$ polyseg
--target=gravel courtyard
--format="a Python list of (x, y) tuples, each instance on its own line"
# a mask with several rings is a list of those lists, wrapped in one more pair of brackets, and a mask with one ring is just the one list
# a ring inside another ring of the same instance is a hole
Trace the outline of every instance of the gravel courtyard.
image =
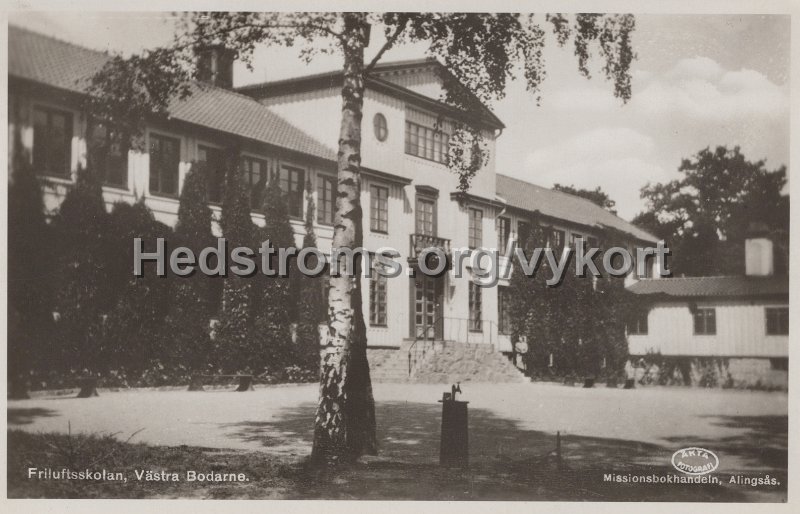
[[(603, 388), (585, 389), (552, 384), (465, 384), (462, 399), (469, 401), (470, 461), (475, 467), (526, 462), (543, 462), (555, 447), (555, 432), (561, 432), (563, 457), (569, 466), (603, 471), (653, 469), (671, 473), (670, 458), (675, 450), (696, 445), (713, 451), (720, 457), (719, 475), (736, 474), (781, 476), (785, 481), (787, 437), (787, 397), (786, 393), (678, 388), (643, 388), (628, 390)], [(259, 452), (299, 460), (309, 454), (317, 385), (266, 386), (244, 394), (218, 390), (204, 392), (137, 390), (119, 392), (101, 391), (99, 397), (87, 399), (42, 395), (29, 400), (8, 402), (8, 428), (31, 432), (114, 433), (121, 440), (143, 428), (131, 441), (160, 446), (188, 446)], [(441, 396), (446, 386), (415, 384), (375, 384), (380, 454), (375, 461), (415, 465), (434, 465), (438, 460)], [(745, 494), (770, 501), (781, 501), (770, 488), (740, 487)]]

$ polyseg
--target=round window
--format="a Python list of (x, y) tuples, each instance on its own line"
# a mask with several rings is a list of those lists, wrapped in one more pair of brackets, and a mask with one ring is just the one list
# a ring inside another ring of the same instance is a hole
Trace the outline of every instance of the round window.
[(388, 136), (388, 132), (387, 121), (385, 117), (382, 113), (377, 113), (374, 117), (373, 121), (375, 137), (381, 142), (385, 141)]

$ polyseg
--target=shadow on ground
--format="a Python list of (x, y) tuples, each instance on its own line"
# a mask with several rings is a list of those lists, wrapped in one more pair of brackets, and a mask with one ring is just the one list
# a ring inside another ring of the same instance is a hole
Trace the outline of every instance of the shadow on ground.
[(57, 416), (58, 412), (54, 410), (42, 408), (15, 408), (9, 407), (7, 410), (7, 422), (9, 426), (18, 425), (23, 425), (32, 424), (36, 418), (43, 417), (50, 417)]
[[(471, 409), (469, 415), (470, 445), (470, 470), (446, 470), (438, 466), (439, 439), (441, 418), (440, 405), (402, 402), (383, 402), (378, 405), (376, 415), (381, 422), (378, 431), (380, 456), (364, 458), (356, 467), (334, 473), (299, 468), (292, 480), (298, 485), (288, 496), (296, 498), (459, 500), (473, 499), (520, 500), (704, 501), (786, 501), (787, 418), (779, 416), (751, 417), (719, 417), (717, 423), (744, 429), (737, 436), (702, 442), (688, 436), (671, 438), (668, 447), (628, 440), (564, 435), (561, 442), (561, 459), (556, 458), (556, 434), (520, 428), (516, 421), (499, 417), (485, 409)], [(715, 450), (721, 458), (736, 457), (735, 466), (726, 469), (752, 473), (768, 472), (781, 479), (781, 485), (756, 492), (752, 488), (727, 484), (727, 476), (720, 476), (721, 484), (640, 484), (604, 482), (604, 474), (679, 475), (670, 465), (670, 456), (678, 447), (703, 445)], [(306, 403), (281, 412), (273, 422), (253, 421), (222, 425), (232, 437), (251, 442), (261, 442), (267, 452), (299, 457), (308, 455), (311, 449), (314, 403)]]

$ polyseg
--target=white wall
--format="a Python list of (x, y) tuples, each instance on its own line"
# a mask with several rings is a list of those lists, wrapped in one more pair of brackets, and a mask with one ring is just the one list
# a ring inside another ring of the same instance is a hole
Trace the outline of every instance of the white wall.
[(686, 302), (658, 303), (651, 310), (648, 317), (648, 335), (628, 335), (629, 350), (632, 355), (644, 355), (650, 351), (659, 352), (664, 355), (703, 356), (772, 357), (788, 357), (788, 336), (766, 336), (765, 307), (772, 306), (788, 307), (786, 303), (774, 302), (725, 301), (709, 302), (697, 301), (697, 307), (716, 307), (716, 335), (694, 335), (692, 315)]

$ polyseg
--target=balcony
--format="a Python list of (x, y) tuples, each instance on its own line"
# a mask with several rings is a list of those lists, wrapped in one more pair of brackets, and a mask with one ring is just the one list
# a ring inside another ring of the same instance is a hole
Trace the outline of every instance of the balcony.
[(410, 234), (410, 248), (409, 255), (411, 259), (416, 259), (421, 252), (427, 248), (439, 248), (444, 251), (445, 255), (450, 256), (450, 241), (451, 240), (435, 236), (423, 234)]

